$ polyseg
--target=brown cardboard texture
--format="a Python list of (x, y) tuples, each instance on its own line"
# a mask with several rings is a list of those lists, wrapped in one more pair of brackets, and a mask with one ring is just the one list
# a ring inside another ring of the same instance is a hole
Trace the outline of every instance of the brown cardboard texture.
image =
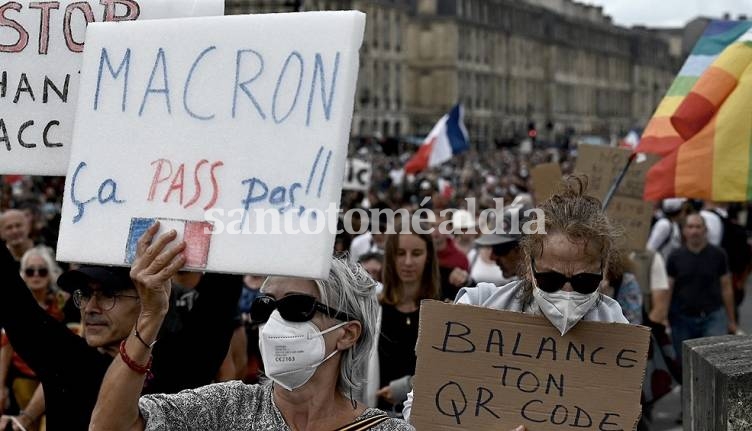
[[(643, 163), (632, 162), (622, 182), (617, 190), (607, 210), (608, 218), (624, 229), (624, 242), (618, 245), (628, 250), (644, 250), (650, 231), (653, 205), (642, 200), (646, 174), (648, 170), (658, 159), (651, 154)], [(627, 149), (584, 144), (578, 146), (578, 156), (576, 171), (588, 175), (588, 194), (603, 200), (610, 187), (629, 158), (631, 151)]]
[(563, 337), (544, 317), (467, 305), (447, 304), (436, 301), (423, 301), (421, 307), (413, 406), (411, 421), (418, 431), (450, 430), (507, 431), (523, 423), (531, 431), (566, 430), (635, 430), (640, 413), (640, 398), (650, 336), (649, 328), (616, 323), (580, 322)]
[(533, 167), (531, 174), (534, 190), (534, 196), (537, 204), (539, 204), (547, 199), (556, 192), (556, 190), (562, 178), (562, 173), (559, 163), (546, 163), (542, 164), (539, 164)]
[[(603, 200), (613, 182), (625, 165), (631, 153), (628, 149), (595, 145), (581, 144), (578, 149), (576, 172), (588, 175), (589, 181), (588, 194)], [(616, 192), (616, 196), (628, 197), (638, 199), (642, 199), (647, 171), (660, 159), (657, 155), (646, 155), (647, 159), (643, 163), (632, 162), (622, 182)]]
[(621, 226), (624, 230), (623, 242), (618, 245), (627, 250), (633, 250), (635, 251), (644, 250), (649, 236), (653, 211), (653, 207), (652, 203), (637, 199), (621, 196), (615, 196), (612, 200), (606, 211), (609, 219), (615, 224)]

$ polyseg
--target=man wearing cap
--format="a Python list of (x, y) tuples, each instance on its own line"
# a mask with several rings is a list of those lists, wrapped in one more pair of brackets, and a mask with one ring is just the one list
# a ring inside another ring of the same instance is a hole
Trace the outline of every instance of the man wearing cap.
[(523, 234), (503, 233), (489, 233), (483, 235), (476, 240), (475, 244), (480, 247), (486, 246), (491, 247), (491, 258), (501, 269), (503, 277), (508, 280), (514, 278), (516, 279), (520, 274), (522, 255), (519, 247), (519, 243)]
[[(74, 302), (81, 310), (84, 339), (78, 336), (50, 317), (38, 306), (21, 279), (11, 256), (5, 247), (0, 247), (0, 272), (3, 282), (0, 286), (0, 326), (4, 327), (14, 347), (39, 377), (44, 388), (47, 422), (49, 429), (87, 430), (102, 380), (114, 356), (118, 354), (120, 343), (138, 328), (134, 327), (141, 309), (138, 295), (129, 275), (129, 269), (97, 266), (85, 266), (60, 276), (59, 285), (72, 293)], [(240, 279), (235, 276), (209, 274), (215, 279), (210, 287), (203, 290), (190, 318), (179, 332), (166, 334), (153, 345), (152, 378), (145, 384), (144, 393), (174, 392), (211, 383), (226, 354), (233, 328), (233, 318), (241, 286)], [(157, 241), (172, 241), (176, 236), (173, 231), (160, 237)], [(152, 236), (158, 228), (156, 224), (150, 228)]]
[(646, 246), (648, 250), (660, 253), (664, 261), (667, 261), (668, 257), (671, 253), (682, 245), (681, 232), (680, 226), (686, 213), (687, 207), (685, 198), (670, 198), (662, 201), (661, 205), (661, 209), (665, 217), (660, 218), (652, 227)]
[(500, 226), (493, 232), (484, 234), (475, 241), (476, 246), (487, 246), (492, 248), (491, 258), (501, 269), (504, 278), (508, 280), (517, 279), (520, 275), (522, 256), (520, 248), (520, 242), (523, 236), (521, 231), (522, 227), (528, 219), (524, 212), (530, 208), (524, 204), (520, 204), (509, 208), (503, 213)]

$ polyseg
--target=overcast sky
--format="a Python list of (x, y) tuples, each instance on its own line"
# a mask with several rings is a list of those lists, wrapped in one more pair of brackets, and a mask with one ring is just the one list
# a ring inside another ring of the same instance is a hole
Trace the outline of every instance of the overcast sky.
[(752, 20), (752, 0), (580, 0), (584, 3), (603, 6), (605, 14), (612, 16), (615, 23), (624, 26), (630, 26), (638, 24), (654, 27), (677, 27), (682, 26), (692, 19), (698, 16), (707, 16), (713, 18), (721, 18), (725, 12), (729, 12), (735, 20), (739, 14), (745, 14)]

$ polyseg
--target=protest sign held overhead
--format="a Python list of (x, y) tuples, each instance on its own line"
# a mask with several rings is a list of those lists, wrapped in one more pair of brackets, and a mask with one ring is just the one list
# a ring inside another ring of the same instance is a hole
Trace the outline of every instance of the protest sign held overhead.
[[(588, 193), (602, 200), (616, 177), (627, 161), (631, 153), (628, 149), (586, 144), (580, 144), (578, 148), (576, 171), (588, 175)], [(619, 196), (642, 199), (646, 173), (659, 158), (655, 156), (648, 155), (645, 161), (631, 164), (615, 195)]]
[[(91, 25), (84, 60), (73, 148), (66, 185), (58, 253), (60, 260), (125, 265), (131, 262), (139, 235), (156, 220), (161, 220), (164, 229), (173, 227), (187, 242), (188, 267), (220, 272), (259, 273), (325, 278), (334, 241), (358, 69), (358, 52), (363, 36), (366, 16), (359, 12), (313, 12), (309, 13), (236, 16)], [(82, 248), (81, 241), (94, 237), (98, 240)]]
[(128, 21), (178, 17), (223, 15), (224, 3), (220, 0), (92, 0), (84, 1), (62, 0), (34, 2), (0, 2), (0, 150), (3, 154), (0, 160), (0, 173), (52, 175), (64, 175), (68, 166), (84, 44), (88, 24), (104, 21)]
[(371, 163), (358, 159), (350, 158), (352, 159), (347, 159), (345, 170), (345, 178), (343, 186), (343, 190), (364, 191), (364, 192), (368, 190), (370, 186), (372, 171), (372, 167)]
[[(653, 155), (648, 155), (645, 160), (639, 163), (632, 163), (607, 209), (607, 213), (610, 219), (624, 229), (624, 247), (629, 250), (643, 250), (649, 235), (653, 204), (642, 200), (643, 191), (647, 172), (659, 158)], [(602, 200), (621, 169), (626, 163), (631, 153), (629, 149), (583, 144), (578, 146), (578, 156), (576, 171), (588, 176), (590, 194)]]
[(419, 429), (442, 430), (507, 430), (522, 424), (533, 431), (581, 429), (586, 430), (633, 430), (640, 414), (641, 383), (645, 369), (650, 333), (648, 328), (616, 323), (581, 322), (563, 337), (544, 317), (464, 305), (446, 304), (435, 301), (423, 301), (421, 308), (413, 407), (410, 421)]

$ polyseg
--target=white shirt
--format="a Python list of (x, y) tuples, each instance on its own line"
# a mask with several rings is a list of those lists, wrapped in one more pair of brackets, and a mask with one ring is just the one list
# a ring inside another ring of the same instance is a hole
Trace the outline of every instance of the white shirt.
[(370, 231), (365, 233), (357, 236), (352, 240), (350, 247), (350, 256), (351, 262), (358, 262), (359, 258), (364, 254), (371, 252), (379, 251), (383, 252), (376, 244), (373, 240), (373, 237)]
[(673, 222), (667, 218), (661, 218), (653, 225), (646, 245), (646, 249), (660, 253), (665, 261), (672, 252), (680, 247), (682, 243), (681, 238), (681, 234), (678, 223)]
[(660, 253), (656, 253), (654, 256), (651, 267), (650, 276), (650, 285), (651, 291), (668, 290), (669, 288), (667, 271), (666, 270), (665, 262)]
[(707, 230), (707, 239), (710, 244), (720, 247), (723, 233), (723, 223), (721, 217), (713, 211), (705, 210), (701, 210), (700, 214), (704, 220)]
[[(652, 291), (661, 291), (668, 290), (668, 278), (665, 263), (660, 253), (652, 252), (648, 277), (647, 283), (649, 283), (650, 289)], [(639, 257), (635, 251), (629, 253), (629, 257), (642, 271), (642, 265), (648, 265), (643, 258), (648, 256), (647, 251), (643, 252), (640, 252)], [(641, 285), (641, 288), (646, 287)]]
[(500, 284), (504, 281), (504, 277), (500, 268), (496, 263), (486, 263), (479, 255), (471, 268), (470, 277), (477, 282), (486, 282), (496, 284)]

